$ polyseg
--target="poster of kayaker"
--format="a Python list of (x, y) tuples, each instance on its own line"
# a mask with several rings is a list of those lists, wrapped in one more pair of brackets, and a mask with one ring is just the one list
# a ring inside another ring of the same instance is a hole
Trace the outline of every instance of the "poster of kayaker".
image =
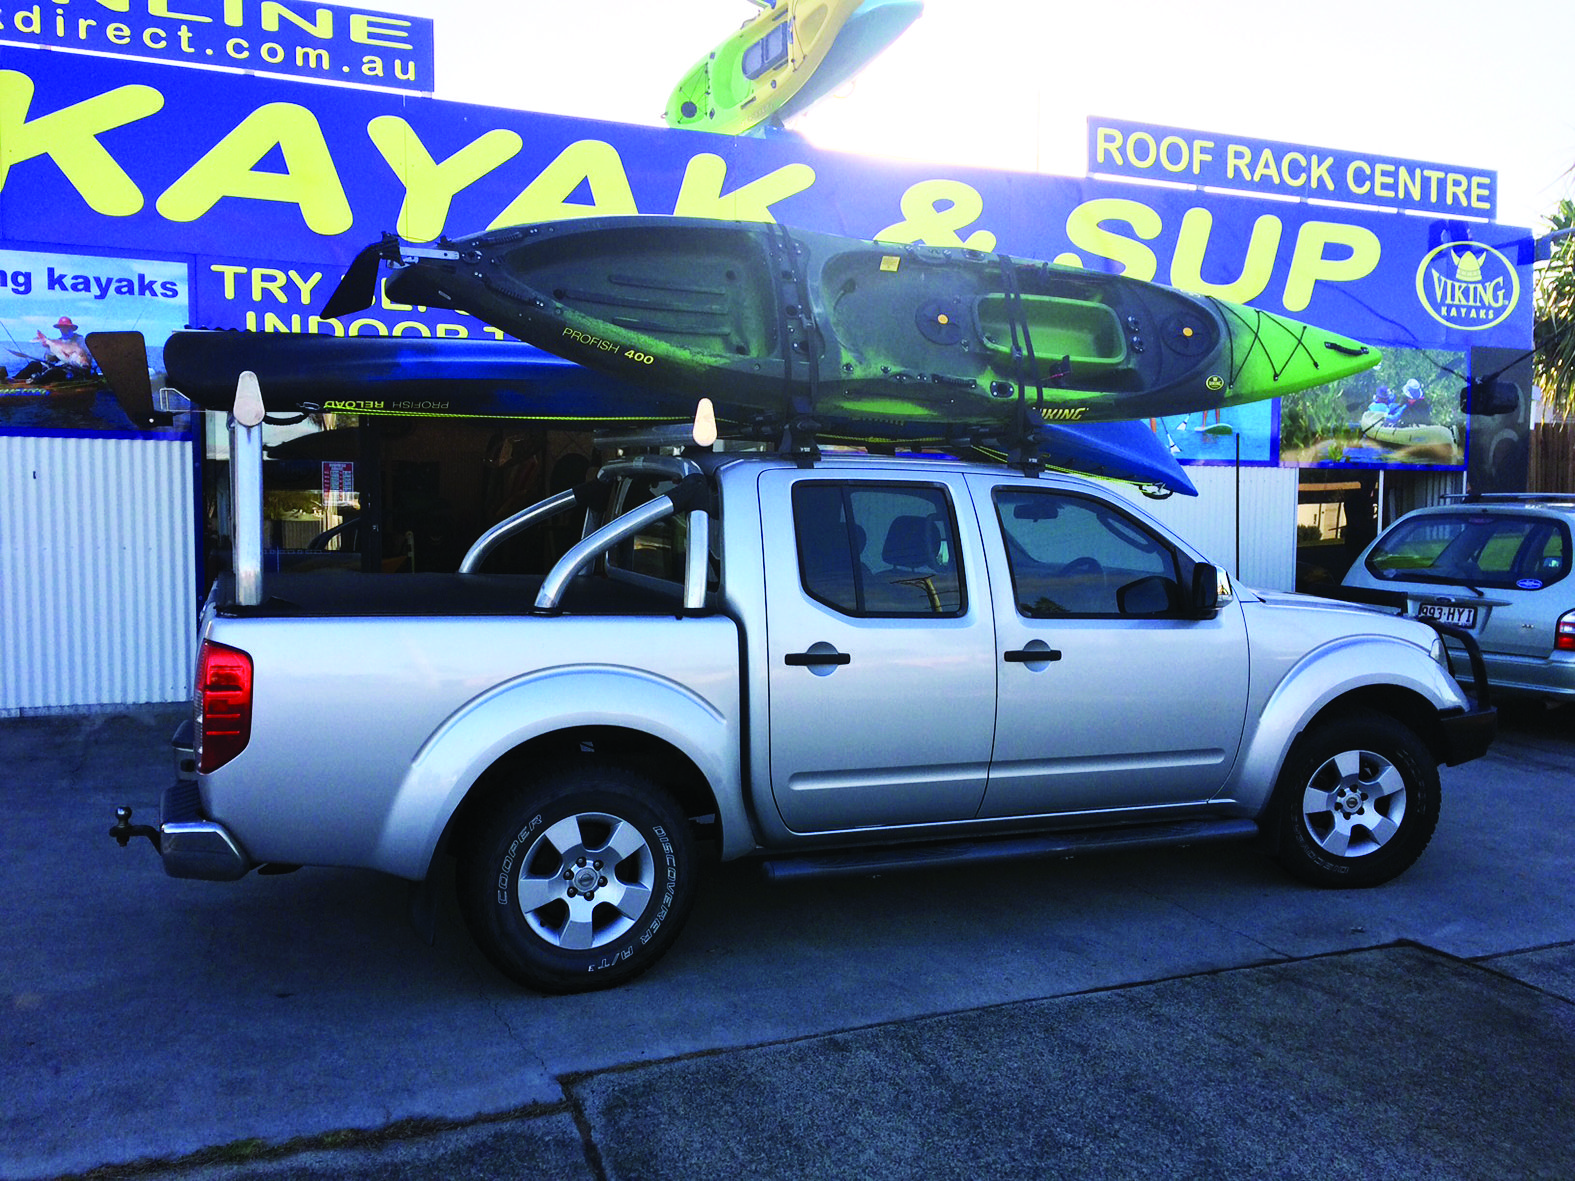
[(190, 320), (187, 265), (166, 261), (51, 252), (0, 250), (0, 432), (25, 434), (126, 432), (140, 435), (115, 400), (85, 342), (89, 333), (112, 330), (140, 330), (150, 344), (150, 368), (162, 369), (159, 343)]
[(1465, 464), (1465, 423), (1459, 408), (1459, 393), (1466, 383), (1467, 363), (1463, 352), (1388, 348), (1379, 366), (1337, 382), (1281, 398), (1281, 463), (1291, 466), (1327, 467), (1332, 466), (1462, 468)]

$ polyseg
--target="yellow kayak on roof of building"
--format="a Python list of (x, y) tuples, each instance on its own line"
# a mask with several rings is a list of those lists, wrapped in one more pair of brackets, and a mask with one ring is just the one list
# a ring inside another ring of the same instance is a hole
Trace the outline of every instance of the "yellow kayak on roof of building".
[(670, 126), (732, 134), (742, 133), (769, 117), (798, 92), (821, 64), (843, 26), (864, 0), (776, 0), (697, 63), (673, 91), (663, 117)]

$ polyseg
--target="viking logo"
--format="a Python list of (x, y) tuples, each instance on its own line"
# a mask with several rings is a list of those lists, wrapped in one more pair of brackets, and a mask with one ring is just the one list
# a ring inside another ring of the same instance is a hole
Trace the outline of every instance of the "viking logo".
[(1473, 331), (1485, 330), (1503, 322), (1519, 304), (1520, 286), (1517, 270), (1504, 255), (1490, 246), (1449, 243), (1435, 248), (1424, 257), (1416, 273), (1416, 289), (1419, 300), (1432, 316), (1449, 327)]

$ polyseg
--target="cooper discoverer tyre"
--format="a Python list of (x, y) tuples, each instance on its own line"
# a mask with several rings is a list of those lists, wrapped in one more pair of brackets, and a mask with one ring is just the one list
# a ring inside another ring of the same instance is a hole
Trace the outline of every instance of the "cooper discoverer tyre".
[(693, 858), (686, 817), (671, 796), (632, 770), (597, 758), (565, 761), (529, 783), (500, 793), (471, 831), (460, 858), (458, 888), (461, 910), (473, 937), (491, 961), (514, 980), (543, 992), (562, 993), (594, 990), (623, 983), (649, 968), (673, 943), (692, 903), (694, 890)]
[(1390, 880), (1412, 865), (1428, 845), (1438, 821), (1441, 795), (1437, 768), (1424, 743), (1408, 728), (1392, 718), (1378, 716), (1340, 719), (1321, 724), (1296, 741), (1277, 784), (1270, 818), (1278, 861), (1294, 876), (1321, 886), (1353, 888), (1373, 886)]

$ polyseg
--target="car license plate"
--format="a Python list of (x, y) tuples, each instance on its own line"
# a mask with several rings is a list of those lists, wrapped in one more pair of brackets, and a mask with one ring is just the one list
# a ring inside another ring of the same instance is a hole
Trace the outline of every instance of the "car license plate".
[(1474, 628), (1476, 620), (1476, 606), (1461, 606), (1438, 604), (1421, 604), (1418, 610), (1419, 618), (1435, 619), (1441, 622), (1469, 629)]

